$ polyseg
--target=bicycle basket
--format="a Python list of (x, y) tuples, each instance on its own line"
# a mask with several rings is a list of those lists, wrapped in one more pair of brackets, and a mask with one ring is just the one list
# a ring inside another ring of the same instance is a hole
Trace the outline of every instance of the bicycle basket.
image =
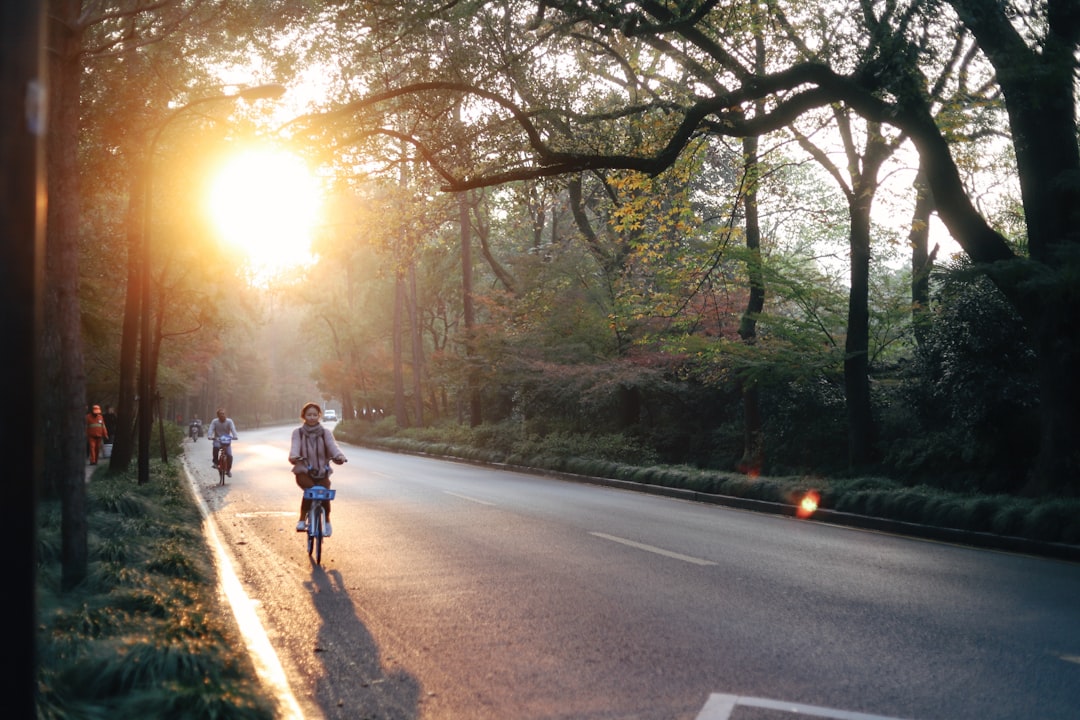
[(306, 499), (333, 500), (337, 491), (317, 485), (305, 490), (303, 496)]

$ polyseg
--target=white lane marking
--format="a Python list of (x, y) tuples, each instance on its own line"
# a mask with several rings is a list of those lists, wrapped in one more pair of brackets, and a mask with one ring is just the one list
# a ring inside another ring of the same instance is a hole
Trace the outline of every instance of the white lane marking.
[(492, 506), (496, 505), (494, 503), (485, 501), (464, 495), (444, 490), (443, 492), (454, 497), (472, 502), (483, 505)]
[(598, 532), (589, 532), (590, 535), (667, 557), (702, 566), (712, 566), (718, 564), (708, 560), (693, 557), (674, 552), (622, 538)]
[(1064, 661), (1073, 663), (1080, 664), (1080, 656), (1068, 655), (1060, 655), (1059, 658)]
[(215, 550), (222, 589), (228, 600), (247, 648), (252, 657), (257, 673), (276, 696), (281, 706), (282, 716), (285, 720), (304, 720), (304, 715), (289, 685), (283, 668), (254, 609), (255, 605), (247, 595), (233, 569), (232, 564), (217, 534), (215, 521), (202, 497), (198, 484), (185, 462), (184, 470), (203, 518), (208, 543)]
[(774, 700), (713, 693), (695, 719), (697, 720), (729, 720), (735, 707), (739, 706), (781, 711), (795, 715), (801, 715), (839, 720), (901, 720), (891, 717), (854, 712)]

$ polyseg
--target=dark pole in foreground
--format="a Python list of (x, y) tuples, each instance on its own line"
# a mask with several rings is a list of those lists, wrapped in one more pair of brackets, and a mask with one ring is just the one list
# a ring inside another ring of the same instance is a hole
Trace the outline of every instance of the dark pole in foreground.
[(4, 675), (4, 705), (10, 717), (34, 717), (37, 680), (35, 577), (36, 521), (37, 496), (42, 480), (41, 408), (38, 400), (36, 372), (41, 311), (40, 268), (43, 263), (46, 196), (44, 168), (46, 65), (43, 55), (44, 12), (41, 2), (23, 0), (0, 5), (0, 108), (0, 172), (4, 179), (0, 186), (0, 335), (12, 350), (5, 361), (6, 399), (10, 412), (3, 414), (3, 437), (17, 444), (13, 449), (18, 470), (5, 485), (10, 511), (3, 527), (4, 546), (10, 549), (5, 562), (9, 584), (17, 598), (14, 616), (8, 615), (7, 653), (13, 659)]

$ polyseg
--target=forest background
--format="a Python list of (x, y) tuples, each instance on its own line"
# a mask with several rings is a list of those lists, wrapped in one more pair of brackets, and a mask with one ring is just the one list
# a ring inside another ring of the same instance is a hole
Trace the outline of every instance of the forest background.
[[(903, 485), (984, 495), (1070, 497), (1080, 488), (1076, 435), (1080, 170), (1075, 114), (1080, 11), (1064, 0), (1003, 4), (989, 0), (818, 3), (607, 2), (101, 2), (57, 0), (49, 4), (49, 196), (43, 341), (44, 495), (63, 498), (65, 585), (78, 585), (86, 565), (82, 422), (87, 404), (116, 405), (120, 422), (109, 471), (127, 471), (135, 451), (136, 378), (146, 371), (160, 417), (175, 422), (225, 406), (241, 427), (296, 417), (301, 403), (318, 396), (341, 410), (345, 425), (440, 429), (452, 438), (467, 428), (487, 442), (546, 442), (603, 460), (774, 476), (886, 478)], [(221, 243), (202, 208), (207, 175), (222, 155), (252, 142), (286, 146), (319, 172), (326, 198), (309, 263), (295, 261), (269, 275)], [(282, 103), (243, 99), (244, 90), (274, 83), (289, 89)], [(150, 315), (140, 315), (141, 290), (151, 297)], [(137, 350), (145, 338), (149, 363), (140, 369)]]

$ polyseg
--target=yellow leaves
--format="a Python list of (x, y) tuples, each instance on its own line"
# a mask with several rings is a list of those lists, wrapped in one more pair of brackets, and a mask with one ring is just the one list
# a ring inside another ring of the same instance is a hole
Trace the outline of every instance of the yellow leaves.
[(691, 205), (683, 165), (679, 164), (677, 168), (656, 177), (634, 172), (615, 173), (607, 179), (608, 185), (614, 192), (614, 206), (610, 214), (610, 226), (616, 233), (635, 236), (635, 242), (653, 242), (694, 233), (701, 224)]

